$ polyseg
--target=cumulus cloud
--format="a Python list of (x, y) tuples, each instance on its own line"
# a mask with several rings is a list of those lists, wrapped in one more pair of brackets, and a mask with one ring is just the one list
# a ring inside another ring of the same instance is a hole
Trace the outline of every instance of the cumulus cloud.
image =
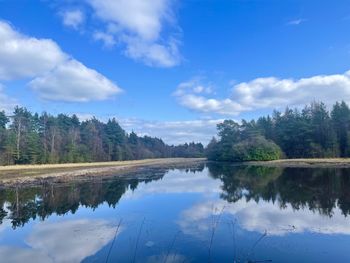
[(116, 93), (121, 92), (121, 89), (115, 85), (109, 80), (94, 70), (86, 67), (78, 61), (72, 59), (61, 64), (47, 74), (41, 77), (38, 77), (30, 82), (29, 86), (33, 88), (42, 98), (50, 100), (57, 100), (86, 102), (92, 99), (97, 100), (104, 100)]
[(223, 99), (210, 98), (213, 94), (213, 90), (211, 86), (203, 84), (199, 78), (195, 78), (191, 80), (179, 84), (176, 90), (173, 94), (177, 99), (180, 104), (185, 107), (192, 110), (205, 113), (217, 113), (225, 115), (230, 115), (234, 113), (240, 112), (246, 110), (243, 106), (229, 98)]
[(94, 40), (98, 41), (102, 41), (105, 47), (110, 47), (114, 46), (117, 42), (113, 35), (104, 32), (98, 31), (97, 31), (93, 33), (93, 36)]
[(137, 34), (144, 39), (149, 40), (153, 40), (158, 38), (162, 27), (162, 20), (169, 16), (169, 1), (165, 0), (90, 0), (88, 1), (94, 9), (98, 17), (108, 22), (115, 23), (119, 26)]
[(213, 92), (213, 88), (209, 85), (206, 86), (204, 85), (200, 82), (202, 80), (199, 78), (193, 78), (192, 80), (185, 82), (179, 84), (176, 90), (173, 95), (178, 96), (182, 96), (188, 94), (186, 93), (203, 94), (212, 94)]
[(67, 10), (61, 13), (62, 19), (63, 24), (68, 27), (70, 27), (76, 30), (84, 23), (85, 18), (84, 14), (81, 10), (77, 9), (78, 10)]
[[(58, 45), (53, 41), (48, 39), (40, 39), (29, 37), (18, 32), (9, 24), (0, 20), (0, 79), (5, 80), (31, 79), (29, 86), (33, 88), (42, 98), (53, 100), (72, 101), (79, 101), (99, 100), (106, 99), (115, 94), (121, 92), (120, 88), (105, 77), (96, 71), (87, 67), (80, 62), (74, 59), (62, 51)], [(4, 100), (3, 94), (1, 101)]]
[(192, 141), (197, 142), (201, 142), (207, 144), (212, 137), (216, 134), (216, 124), (223, 122), (223, 119), (206, 119), (200, 120), (178, 121), (150, 121), (139, 119), (119, 119), (120, 124), (124, 128), (129, 132), (133, 131), (140, 135), (149, 135), (149, 136), (162, 138), (166, 143), (175, 145), (183, 143)]
[(218, 113), (224, 115), (237, 115), (241, 112), (250, 109), (244, 107), (238, 103), (229, 98), (225, 99), (218, 99), (208, 98), (192, 94), (186, 94), (182, 96), (179, 101), (181, 105), (193, 110), (205, 113)]
[(56, 65), (65, 61), (68, 57), (59, 47), (55, 42), (49, 39), (38, 39), (22, 35), (16, 31), (14, 29), (11, 25), (3, 21), (0, 21), (0, 79), (6, 80), (10, 80), (22, 78), (31, 78), (48, 71), (55, 67)]
[(167, 45), (152, 42), (152, 43), (141, 41), (137, 38), (133, 37), (124, 37), (123, 40), (127, 44), (125, 52), (128, 56), (134, 59), (143, 61), (147, 65), (152, 66), (167, 67), (171, 67), (177, 65), (180, 61), (180, 55), (178, 49), (178, 43), (175, 39), (171, 39)]
[(134, 59), (143, 61), (147, 65), (163, 67), (171, 67), (180, 63), (180, 55), (178, 51), (179, 41), (174, 33), (167, 37), (162, 34), (166, 25), (174, 25), (175, 21), (172, 11), (172, 0), (88, 0), (89, 5), (93, 8), (94, 16), (104, 22), (106, 26), (105, 32), (94, 33), (94, 39), (103, 41), (106, 45), (113, 45), (117, 43), (123, 43), (125, 46), (125, 54)]
[(330, 104), (340, 99), (350, 102), (350, 70), (343, 74), (325, 75), (318, 75), (307, 78), (295, 79), (280, 79), (275, 77), (259, 78), (246, 82), (235, 84), (232, 89), (232, 93), (230, 97), (221, 99), (215, 98), (203, 93), (193, 92), (197, 84), (193, 84), (190, 88), (182, 89), (183, 83), (179, 85), (174, 94), (177, 98), (180, 104), (192, 110), (207, 113), (216, 113), (224, 115), (238, 115), (243, 112), (265, 109), (280, 108), (288, 106), (301, 106), (306, 104), (313, 100), (318, 100)]

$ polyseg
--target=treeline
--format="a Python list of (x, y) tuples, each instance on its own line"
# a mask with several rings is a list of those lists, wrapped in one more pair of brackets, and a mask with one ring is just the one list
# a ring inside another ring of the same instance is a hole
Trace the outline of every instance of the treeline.
[(170, 146), (166, 144), (160, 139), (147, 136), (140, 137), (133, 132), (127, 134), (114, 118), (104, 123), (95, 118), (81, 122), (76, 115), (69, 116), (64, 114), (54, 116), (47, 113), (32, 113), (25, 108), (21, 107), (16, 107), (13, 112), (12, 116), (6, 116), (4, 111), (0, 111), (0, 165), (21, 164), (35, 164), (58, 163), (111, 161), (128, 160), (151, 158), (176, 157), (202, 157), (204, 153), (204, 146), (200, 143), (192, 143), (175, 146)]
[(284, 112), (274, 111), (272, 116), (261, 117), (256, 120), (247, 121), (242, 119), (241, 125), (231, 120), (226, 120), (217, 126), (218, 130), (219, 140), (213, 139), (207, 147), (207, 155), (210, 160), (231, 161), (271, 160), (283, 157), (290, 158), (311, 158), (342, 157), (350, 157), (350, 110), (348, 105), (344, 101), (335, 103), (330, 111), (323, 102), (314, 102), (306, 106), (302, 110), (286, 108)]

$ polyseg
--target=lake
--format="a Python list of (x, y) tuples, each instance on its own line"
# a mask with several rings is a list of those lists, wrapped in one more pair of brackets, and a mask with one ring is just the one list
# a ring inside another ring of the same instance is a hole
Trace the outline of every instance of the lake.
[(112, 177), (62, 183), (44, 182), (38, 185), (4, 187), (0, 188), (0, 262), (168, 262), (350, 262), (350, 169), (302, 168), (273, 168), (253, 166), (241, 166), (213, 163), (199, 163), (175, 168), (150, 168), (131, 173), (122, 178)]

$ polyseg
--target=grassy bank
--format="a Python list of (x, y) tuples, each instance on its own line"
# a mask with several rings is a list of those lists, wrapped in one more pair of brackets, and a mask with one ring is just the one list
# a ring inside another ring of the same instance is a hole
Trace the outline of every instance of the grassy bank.
[(41, 180), (51, 178), (56, 178), (62, 180), (68, 180), (75, 177), (110, 175), (116, 175), (131, 171), (138, 168), (156, 166), (166, 166), (196, 162), (201, 162), (206, 160), (203, 158), (164, 158), (160, 159), (151, 159), (139, 160), (125, 161), (105, 162), (83, 163), (54, 164), (32, 165), (22, 165), (0, 166), (0, 183), (20, 183)]
[[(22, 165), (0, 166), (0, 184), (17, 184), (35, 182), (50, 179), (57, 181), (66, 181), (76, 179), (106, 176), (121, 176), (126, 173), (131, 172), (138, 169), (156, 167), (161, 167), (170, 168), (174, 166), (205, 161), (205, 158), (163, 158), (161, 159), (152, 159), (125, 161), (107, 162), (79, 163), (57, 164), (29, 165)], [(321, 168), (350, 168), (350, 158), (321, 158), (317, 159), (285, 159), (270, 161), (258, 161), (241, 163), (247, 165), (261, 166), (278, 167)]]
[(271, 161), (263, 161), (249, 162), (246, 164), (255, 165), (267, 166), (276, 167), (289, 167), (312, 168), (312, 167), (319, 168), (350, 168), (350, 158), (316, 158), (312, 159), (304, 158), (302, 159), (283, 159)]

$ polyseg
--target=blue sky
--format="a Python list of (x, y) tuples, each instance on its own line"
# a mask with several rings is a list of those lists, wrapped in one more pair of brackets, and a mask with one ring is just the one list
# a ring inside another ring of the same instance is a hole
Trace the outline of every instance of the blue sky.
[(76, 114), (84, 118), (95, 116), (103, 120), (116, 116), (125, 129), (161, 137), (168, 143), (178, 143), (193, 140), (207, 142), (215, 133), (215, 124), (226, 118), (238, 120), (242, 118), (253, 118), (287, 106), (299, 107), (313, 100), (321, 100), (329, 104), (342, 99), (350, 102), (350, 33), (350, 1), (317, 1), (312, 0), (296, 1), (259, 0), (254, 1), (194, 0), (67, 0), (63, 1), (17, 0), (0, 0), (0, 108), (9, 111), (17, 104), (28, 107), (31, 111)]

